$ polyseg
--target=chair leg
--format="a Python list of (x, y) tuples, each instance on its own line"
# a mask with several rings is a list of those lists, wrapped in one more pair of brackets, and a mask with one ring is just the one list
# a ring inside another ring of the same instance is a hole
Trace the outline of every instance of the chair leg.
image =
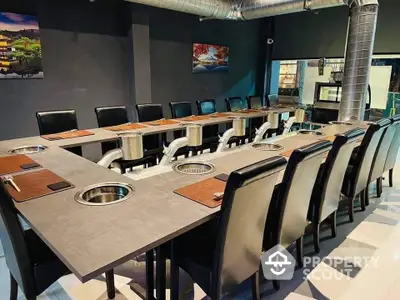
[(115, 297), (115, 292), (114, 275), (114, 271), (112, 270), (105, 272), (106, 276), (107, 293), (108, 299), (114, 299)]
[(355, 196), (351, 197), (348, 197), (348, 211), (350, 222), (353, 222), (354, 220), (354, 200)]
[(366, 197), (367, 189), (366, 189), (362, 191), (361, 191), (359, 195), (360, 197), (361, 210), (364, 211), (366, 210)]
[(252, 296), (253, 300), (259, 300), (260, 298), (260, 293), (259, 276), (259, 271), (257, 271), (252, 277), (251, 279), (252, 283)]
[(393, 187), (393, 169), (390, 169), (389, 172), (389, 186), (392, 187)]
[(382, 179), (381, 177), (377, 179), (376, 182), (376, 187), (377, 197), (379, 198), (381, 196), (382, 190)]
[(303, 236), (296, 240), (296, 259), (298, 267), (301, 268), (303, 267)]
[(18, 285), (15, 279), (14, 278), (10, 272), (10, 300), (17, 300), (18, 296)]
[(320, 252), (319, 241), (320, 243), (320, 235), (319, 237), (320, 229), (320, 224), (316, 222), (313, 225), (313, 239), (315, 252), (318, 253)]
[(365, 190), (365, 205), (368, 206), (369, 206), (369, 184), (367, 184), (367, 186)]
[(337, 211), (334, 211), (330, 216), (330, 220), (331, 232), (332, 238), (335, 238), (337, 235)]
[(280, 282), (277, 280), (273, 280), (273, 286), (276, 291), (279, 291), (280, 289)]

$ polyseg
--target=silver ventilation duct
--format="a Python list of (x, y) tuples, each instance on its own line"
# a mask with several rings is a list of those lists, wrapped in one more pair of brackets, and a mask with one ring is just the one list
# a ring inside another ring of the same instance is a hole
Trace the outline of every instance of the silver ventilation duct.
[(350, 8), (350, 13), (347, 44), (345, 59), (345, 64), (342, 89), (342, 97), (339, 112), (339, 121), (363, 120), (365, 111), (366, 95), (368, 89), (369, 79), (373, 50), (378, 12), (378, 4), (377, 0), (354, 0)]
[(162, 8), (198, 15), (204, 18), (226, 19), (235, 20), (247, 20), (271, 16), (293, 13), (302, 11), (319, 9), (347, 4), (349, 0), (251, 0), (247, 1), (231, 0), (128, 0), (126, 1)]

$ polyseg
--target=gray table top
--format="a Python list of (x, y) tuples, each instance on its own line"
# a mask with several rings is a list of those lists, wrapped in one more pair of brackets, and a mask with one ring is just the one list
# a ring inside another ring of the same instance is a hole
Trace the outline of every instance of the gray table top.
[[(280, 152), (265, 152), (248, 149), (210, 160), (217, 167), (214, 173), (201, 176), (184, 175), (171, 172), (136, 181), (107, 169), (58, 147), (50, 147), (47, 151), (29, 156), (46, 168), (74, 184), (75, 188), (43, 197), (16, 205), (22, 216), (32, 228), (81, 281), (85, 282), (116, 266), (181, 234), (211, 219), (220, 208), (211, 209), (172, 193), (174, 189), (222, 173), (229, 173), (236, 169), (252, 163), (278, 154)], [(82, 205), (74, 201), (74, 194), (86, 186), (103, 182), (119, 182), (132, 184), (136, 190), (134, 196), (126, 201), (113, 205), (99, 207)], [(322, 137), (296, 135), (279, 141), (284, 147), (284, 151), (314, 142)], [(37, 141), (39, 137), (0, 142), (0, 154), (12, 147)], [(344, 132), (356, 126), (332, 125), (322, 129), (330, 134)]]

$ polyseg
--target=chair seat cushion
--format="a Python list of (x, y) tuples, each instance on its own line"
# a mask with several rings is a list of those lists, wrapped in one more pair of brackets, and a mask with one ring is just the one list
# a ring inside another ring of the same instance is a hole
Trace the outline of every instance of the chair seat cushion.
[(206, 293), (210, 293), (210, 287), (211, 275), (213, 264), (214, 253), (216, 245), (217, 235), (218, 220), (213, 220), (194, 229), (178, 238), (176, 241), (177, 248), (176, 248), (179, 266), (189, 274), (193, 279)]

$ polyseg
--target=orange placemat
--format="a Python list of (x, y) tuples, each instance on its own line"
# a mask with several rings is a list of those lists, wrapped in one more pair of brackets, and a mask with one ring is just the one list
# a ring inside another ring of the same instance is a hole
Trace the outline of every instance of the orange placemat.
[(134, 123), (130, 124), (126, 124), (114, 126), (109, 127), (105, 127), (104, 129), (112, 131), (120, 131), (133, 130), (137, 129), (146, 128), (147, 126), (143, 124), (139, 123)]
[(145, 122), (144, 124), (154, 126), (171, 125), (173, 125), (179, 123), (179, 122), (174, 120), (168, 119), (164, 120), (161, 120), (149, 122)]
[[(33, 164), (37, 164), (36, 162), (27, 156), (22, 154), (18, 154), (20, 155), (14, 155), (10, 156), (0, 157), (0, 175), (12, 174), (13, 173), (21, 172), (28, 169), (30, 168), (24, 168), (24, 166), (28, 166)], [(41, 165), (37, 165), (38, 168)]]
[(326, 140), (332, 142), (334, 142), (335, 138), (337, 137), (335, 136), (326, 136), (322, 138), (319, 139), (322, 140)]
[(226, 113), (222, 112), (224, 113), (215, 113), (208, 115), (210, 118), (228, 117), (233, 115), (230, 113)]
[(174, 193), (201, 204), (211, 208), (214, 208), (222, 204), (222, 200), (214, 200), (214, 193), (223, 193), (225, 189), (226, 182), (215, 178), (210, 178), (181, 188), (174, 191)]
[(259, 110), (253, 109), (249, 109), (245, 110), (235, 111), (235, 113), (252, 113), (259, 112)]
[(19, 192), (13, 188), (10, 184), (5, 184), (7, 191), (16, 202), (22, 202), (30, 200), (47, 195), (66, 190), (75, 187), (68, 182), (71, 186), (55, 191), (51, 190), (48, 185), (66, 181), (65, 180), (52, 172), (46, 169), (42, 169), (36, 172), (22, 173), (22, 174), (13, 176), (13, 180), (20, 189), (21, 191)]
[(200, 116), (192, 116), (178, 119), (176, 120), (183, 121), (187, 121), (187, 122), (203, 120), (208, 119), (211, 117), (207, 115), (202, 115)]
[(77, 131), (71, 131), (59, 133), (52, 134), (46, 135), (42, 135), (41, 137), (47, 140), (52, 141), (57, 140), (74, 138), (87, 136), (94, 135), (92, 132), (84, 130), (79, 130)]
[(279, 154), (286, 157), (290, 157), (291, 155), (294, 151), (295, 150), (297, 149), (290, 149), (292, 150), (288, 150), (284, 152), (283, 152)]

